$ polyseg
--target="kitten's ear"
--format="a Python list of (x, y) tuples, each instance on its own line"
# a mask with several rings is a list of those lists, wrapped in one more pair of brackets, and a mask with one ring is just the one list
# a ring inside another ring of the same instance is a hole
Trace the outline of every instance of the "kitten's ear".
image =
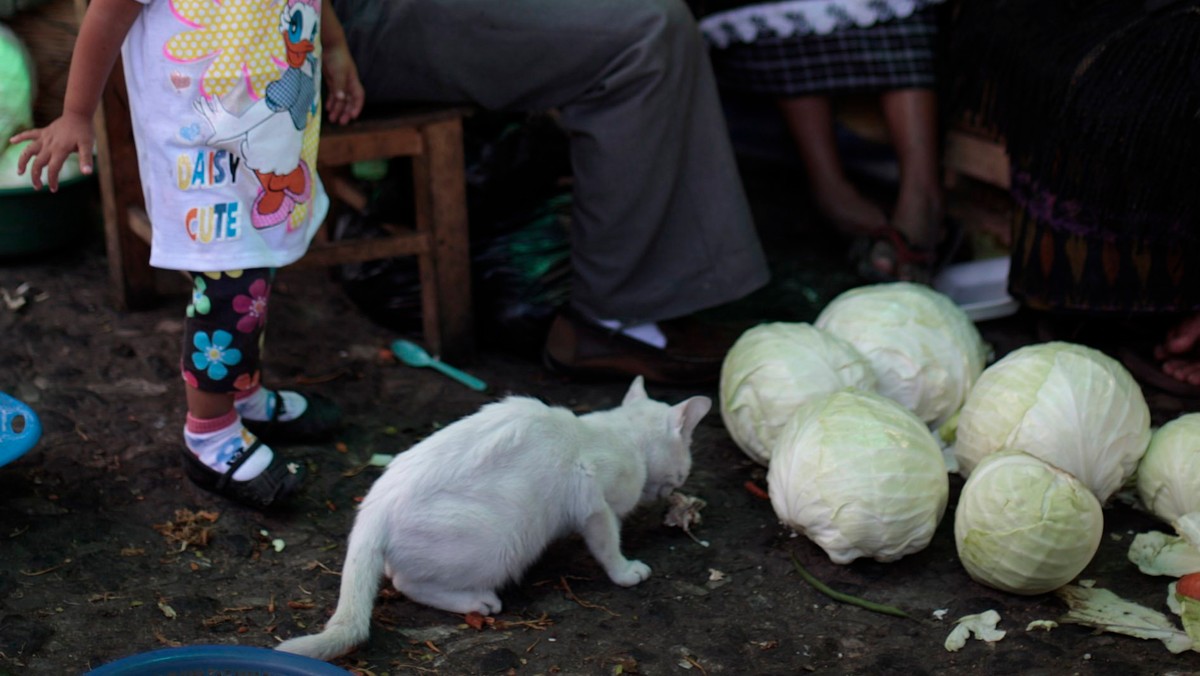
[(628, 404), (638, 400), (647, 399), (648, 396), (645, 390), (643, 377), (639, 375), (635, 377), (623, 400), (622, 405)]
[(681, 433), (690, 435), (700, 421), (712, 409), (712, 400), (705, 396), (694, 396), (672, 407), (672, 427)]

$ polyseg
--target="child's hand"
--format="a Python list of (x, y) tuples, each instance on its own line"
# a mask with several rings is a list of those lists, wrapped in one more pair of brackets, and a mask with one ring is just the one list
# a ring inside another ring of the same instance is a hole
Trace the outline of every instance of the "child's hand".
[(322, 54), (323, 70), (328, 93), (326, 103), (329, 119), (338, 124), (345, 124), (358, 116), (362, 109), (365, 97), (364, 90), (358, 77), (357, 68), (347, 47), (342, 44), (324, 48)]
[(12, 137), (9, 142), (14, 144), (26, 141), (32, 141), (20, 154), (17, 165), (18, 175), (23, 175), (32, 158), (31, 178), (33, 187), (39, 191), (42, 187), (42, 174), (45, 169), (47, 173), (47, 182), (52, 193), (58, 190), (58, 176), (64, 163), (73, 152), (79, 152), (81, 173), (90, 174), (92, 170), (92, 153), (94, 138), (91, 118), (65, 112), (62, 116), (43, 128), (24, 131)]

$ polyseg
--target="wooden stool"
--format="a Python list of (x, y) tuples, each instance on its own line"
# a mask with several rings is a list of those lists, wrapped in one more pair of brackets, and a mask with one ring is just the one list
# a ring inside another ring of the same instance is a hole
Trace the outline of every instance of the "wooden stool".
[(469, 239), (465, 187), (465, 163), (463, 151), (462, 118), (471, 110), (463, 106), (409, 107), (370, 114), (346, 126), (323, 123), (317, 165), (332, 201), (331, 216), (342, 206), (362, 212), (367, 207), (367, 198), (347, 176), (350, 163), (405, 157), (411, 157), (414, 193), (414, 218), (413, 225), (383, 224), (388, 237), (360, 240), (314, 241), (305, 257), (293, 265), (301, 267), (325, 266), (403, 256), (417, 256), (425, 344), (434, 354), (460, 361), (472, 351), (472, 308)]
[[(462, 120), (467, 107), (438, 106), (387, 111), (344, 126), (323, 123), (317, 166), (331, 199), (331, 216), (339, 208), (365, 208), (366, 199), (343, 174), (350, 163), (407, 156), (413, 161), (415, 212), (411, 225), (387, 225), (388, 237), (356, 241), (331, 241), (318, 233), (305, 257), (291, 266), (309, 268), (403, 256), (417, 256), (421, 286), (424, 341), (431, 352), (447, 359), (464, 360), (473, 351), (471, 286), (462, 133)], [(151, 225), (145, 212), (122, 69), (118, 62), (107, 85), (97, 120), (98, 158), (97, 165), (103, 204), (110, 277), (120, 309), (135, 309), (148, 306), (156, 299), (156, 271), (148, 266)]]

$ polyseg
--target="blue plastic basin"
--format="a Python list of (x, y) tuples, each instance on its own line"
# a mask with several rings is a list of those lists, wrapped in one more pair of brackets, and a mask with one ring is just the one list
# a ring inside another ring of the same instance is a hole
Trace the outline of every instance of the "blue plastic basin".
[(348, 676), (349, 672), (328, 663), (301, 656), (269, 649), (244, 646), (206, 645), (162, 649), (123, 658), (88, 672), (85, 676), (223, 676), (230, 674), (241, 676)]

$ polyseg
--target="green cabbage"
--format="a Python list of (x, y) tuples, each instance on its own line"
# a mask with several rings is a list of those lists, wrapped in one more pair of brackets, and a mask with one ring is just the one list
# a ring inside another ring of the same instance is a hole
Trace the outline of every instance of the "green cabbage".
[(720, 408), (723, 421), (737, 445), (751, 458), (763, 465), (769, 464), (771, 450), (779, 433), (798, 407), (815, 397), (831, 393), (846, 387), (855, 387), (870, 390), (875, 387), (875, 378), (869, 362), (848, 343), (809, 324), (801, 323), (768, 323), (751, 328), (742, 334), (727, 354), (720, 372)]
[(900, 282), (855, 288), (841, 294), (825, 307), (815, 322), (817, 326), (849, 342), (870, 361), (878, 381), (877, 392), (901, 404), (929, 425), (939, 426), (958, 411), (985, 365), (987, 350), (976, 327), (962, 309), (946, 296), (923, 285)]
[(1190, 413), (1171, 420), (1152, 433), (1150, 443), (1138, 466), (1137, 473), (1137, 491), (1142, 502), (1150, 511), (1168, 523), (1173, 523), (1181, 517), (1192, 512), (1200, 512), (1200, 413)]
[(1000, 590), (1020, 594), (1038, 594), (1054, 590), (1068, 583), (1090, 563), (1099, 545), (1103, 531), (1103, 516), (1100, 503), (1092, 492), (1073, 476), (1023, 452), (1007, 451), (990, 455), (982, 461), (964, 484), (955, 513), (955, 540), (960, 561), (973, 580)]
[(949, 482), (940, 446), (924, 423), (897, 403), (875, 393), (849, 388), (811, 400), (798, 409), (780, 434), (772, 453), (768, 472), (769, 496), (779, 519), (820, 545), (834, 563), (844, 564), (862, 556), (888, 562), (925, 548), (930, 542), (948, 504)]
[(972, 390), (959, 416), (954, 452), (961, 473), (966, 477), (989, 454), (1005, 449), (1020, 449), (1076, 476), (1103, 503), (1132, 476), (1150, 441), (1150, 413), (1140, 388), (1122, 364), (1095, 349), (1064, 342), (1051, 342), (1021, 347), (985, 370)]

